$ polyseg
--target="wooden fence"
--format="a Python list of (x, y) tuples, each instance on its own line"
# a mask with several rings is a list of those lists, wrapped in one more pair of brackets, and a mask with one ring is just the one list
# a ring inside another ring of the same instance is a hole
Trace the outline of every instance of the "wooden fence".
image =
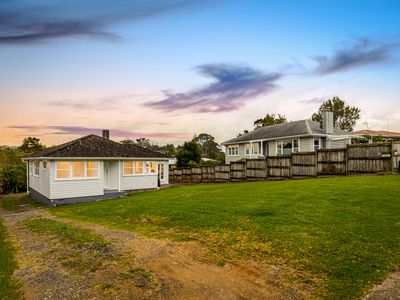
[(290, 156), (280, 156), (252, 159), (248, 159), (232, 162), (226, 165), (208, 166), (204, 166), (188, 168), (177, 168), (171, 167), (170, 172), (170, 183), (188, 183), (211, 182), (219, 182), (253, 180), (265, 180), (269, 178), (312, 177), (327, 175), (340, 175), (370, 173), (388, 173), (393, 171), (396, 166), (396, 159), (395, 155), (399, 155), (396, 150), (400, 145), (396, 143), (391, 144), (348, 145), (346, 149), (325, 149), (312, 152), (297, 153)]

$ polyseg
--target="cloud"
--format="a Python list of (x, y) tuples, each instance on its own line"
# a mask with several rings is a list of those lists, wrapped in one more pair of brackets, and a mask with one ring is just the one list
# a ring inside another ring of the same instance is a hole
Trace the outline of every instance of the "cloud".
[[(28, 130), (31, 132), (41, 132), (45, 131), (49, 134), (54, 135), (83, 135), (94, 134), (101, 135), (101, 129), (89, 127), (77, 126), (68, 126), (56, 125), (52, 126), (24, 125), (10, 125), (6, 128), (15, 129), (19, 129)], [(126, 138), (137, 138), (141, 137), (154, 138), (165, 138), (186, 139), (191, 137), (191, 134), (179, 132), (140, 132), (130, 131), (115, 129), (110, 129), (110, 133), (111, 137)]]
[(168, 112), (187, 109), (191, 111), (200, 113), (215, 112), (224, 112), (236, 110), (243, 106), (245, 102), (264, 94), (269, 93), (276, 89), (276, 81), (283, 76), (279, 73), (266, 73), (246, 66), (242, 66), (226, 64), (205, 64), (196, 68), (201, 75), (214, 79), (215, 82), (209, 85), (193, 91), (185, 93), (175, 93), (165, 92), (166, 98), (159, 101), (154, 101), (145, 103), (146, 106)]
[(58, 38), (69, 37), (80, 37), (105, 40), (110, 41), (118, 41), (123, 38), (111, 30), (112, 26), (119, 22), (136, 20), (155, 16), (171, 12), (194, 3), (194, 1), (172, 1), (167, 4), (160, 1), (147, 1), (143, 2), (118, 0), (112, 2), (103, 0), (91, 1), (82, 1), (78, 0), (64, 1), (51, 1), (39, 0), (31, 2), (24, 0), (19, 0), (15, 1), (7, 1), (0, 3), (0, 44), (27, 44), (36, 43)]
[(349, 46), (338, 49), (330, 56), (316, 56), (312, 58), (319, 64), (315, 70), (314, 73), (319, 74), (326, 74), (349, 70), (353, 68), (377, 63), (387, 61), (392, 57), (394, 50), (400, 47), (400, 41), (399, 37), (394, 37), (396, 38), (385, 40), (373, 40), (369, 38), (361, 38), (354, 41)]
[(329, 99), (325, 97), (313, 97), (315, 98), (307, 99), (300, 101), (300, 103), (305, 104), (322, 104), (325, 100)]

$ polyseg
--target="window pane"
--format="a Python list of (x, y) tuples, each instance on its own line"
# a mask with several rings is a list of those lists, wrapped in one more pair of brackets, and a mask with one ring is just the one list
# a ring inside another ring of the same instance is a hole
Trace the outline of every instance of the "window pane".
[(155, 173), (156, 171), (156, 164), (153, 160), (151, 163), (151, 173)]
[(98, 162), (96, 161), (88, 161), (87, 164), (87, 168), (92, 168), (90, 169), (94, 168), (98, 168), (99, 166)]
[(87, 169), (87, 177), (98, 177), (98, 169)]
[(139, 161), (135, 161), (137, 162), (134, 162), (135, 170), (135, 174), (142, 174), (143, 172), (143, 162)]
[(82, 160), (82, 162), (72, 162), (72, 177), (84, 177), (85, 168), (85, 164)]
[(58, 161), (56, 164), (56, 168), (58, 169), (62, 169), (66, 170), (67, 168), (69, 171), (70, 166), (70, 162), (64, 161)]
[(69, 178), (70, 174), (69, 170), (57, 170), (57, 178)]

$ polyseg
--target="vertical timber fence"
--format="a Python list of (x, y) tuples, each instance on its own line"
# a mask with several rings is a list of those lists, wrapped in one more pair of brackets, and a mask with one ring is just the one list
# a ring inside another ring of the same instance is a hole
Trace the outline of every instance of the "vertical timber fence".
[(269, 178), (316, 177), (316, 176), (333, 175), (370, 174), (389, 173), (394, 171), (397, 167), (400, 156), (400, 142), (393, 142), (393, 143), (359, 145), (349, 145), (343, 149), (322, 149), (315, 152), (310, 152), (296, 153), (289, 156), (269, 156), (264, 158), (248, 159), (232, 162), (230, 164), (211, 166), (201, 166), (189, 168), (176, 168), (172, 166), (170, 169), (170, 183), (191, 183), (265, 180)]

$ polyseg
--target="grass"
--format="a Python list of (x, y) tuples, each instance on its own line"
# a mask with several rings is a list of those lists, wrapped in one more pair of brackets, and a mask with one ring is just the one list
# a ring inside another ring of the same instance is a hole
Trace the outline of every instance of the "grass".
[(34, 200), (25, 194), (6, 194), (1, 201), (1, 204), (4, 209), (8, 211), (18, 211), (22, 210), (26, 206), (32, 206), (36, 207), (44, 205)]
[(75, 227), (69, 224), (62, 223), (57, 221), (45, 218), (39, 217), (32, 217), (27, 219), (22, 222), (27, 228), (39, 234), (44, 235), (51, 235), (55, 236), (59, 239), (72, 245), (76, 247), (99, 251), (106, 251), (110, 244), (104, 239), (102, 235), (95, 233), (88, 229), (81, 228)]
[(149, 236), (162, 237), (181, 240), (196, 239), (206, 245), (212, 254), (217, 256), (221, 261), (240, 258), (260, 260), (276, 264), (285, 264), (303, 273), (303, 283), (317, 287), (317, 297), (336, 299), (351, 299), (360, 298), (376, 283), (381, 281), (400, 264), (400, 176), (392, 176), (366, 176), (268, 182), (218, 184), (186, 186), (136, 194), (129, 197), (115, 200), (87, 203), (49, 209), (56, 215), (83, 221), (99, 223), (109, 227), (137, 231)]
[(12, 276), (17, 266), (17, 264), (14, 258), (14, 250), (10, 242), (5, 228), (2, 224), (0, 218), (0, 299), (21, 299), (20, 284), (13, 280)]

